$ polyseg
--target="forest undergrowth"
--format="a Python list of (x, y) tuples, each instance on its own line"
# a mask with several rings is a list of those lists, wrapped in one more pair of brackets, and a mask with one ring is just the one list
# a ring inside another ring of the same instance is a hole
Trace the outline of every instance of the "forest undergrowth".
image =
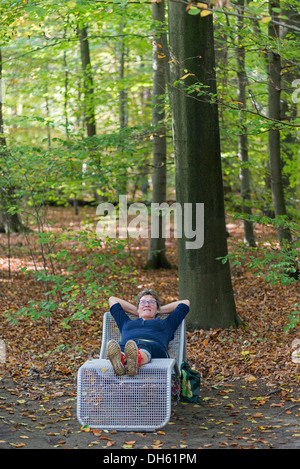
[[(268, 283), (263, 276), (256, 276), (255, 271), (247, 268), (247, 257), (251, 253), (244, 249), (244, 261), (231, 267), (232, 279), (238, 315), (243, 322), (242, 326), (225, 330), (216, 329), (187, 332), (187, 354), (189, 362), (200, 372), (203, 381), (209, 383), (224, 382), (242, 378), (250, 383), (261, 378), (289, 389), (299, 390), (300, 380), (300, 365), (291, 361), (293, 339), (300, 338), (300, 325), (284, 330), (290, 322), (289, 318), (299, 300), (299, 281), (288, 285)], [(75, 377), (80, 366), (89, 358), (98, 356), (101, 342), (102, 316), (107, 309), (107, 298), (99, 296), (99, 303), (87, 321), (74, 320), (65, 328), (66, 304), (52, 313), (51, 319), (39, 317), (36, 321), (27, 316), (19, 318), (17, 324), (9, 324), (3, 311), (17, 311), (27, 305), (30, 300), (37, 301), (45, 297), (41, 282), (20, 270), (25, 266), (33, 266), (33, 252), (28, 250), (28, 243), (21, 234), (10, 236), (10, 256), (8, 256), (7, 235), (1, 234), (0, 245), (1, 251), (0, 288), (1, 302), (0, 337), (6, 343), (6, 361), (1, 367), (1, 374), (11, 377), (17, 381), (36, 375), (42, 377)], [(147, 257), (148, 240), (130, 240), (129, 247), (131, 258), (130, 264), (131, 282), (126, 283), (115, 278), (114, 294), (133, 302), (136, 295), (142, 288), (153, 288), (159, 293), (163, 304), (178, 299), (178, 278), (176, 242), (172, 237), (167, 243), (167, 256), (174, 268), (149, 271), (144, 268)], [(56, 226), (81, 230), (84, 219), (94, 222), (92, 209), (82, 209), (76, 217), (71, 208), (49, 208), (49, 218), (56, 221)], [(227, 227), (230, 235), (228, 239), (229, 252), (243, 243), (243, 229), (241, 220), (228, 220)], [(255, 230), (259, 246), (269, 243), (270, 239), (276, 240), (276, 234), (271, 227), (256, 225)], [(42, 258), (36, 247), (35, 263), (42, 263)], [(263, 254), (259, 247), (255, 254), (258, 258)], [(104, 281), (112, 282), (111, 276), (107, 275)], [(121, 259), (115, 262), (129, 262)]]

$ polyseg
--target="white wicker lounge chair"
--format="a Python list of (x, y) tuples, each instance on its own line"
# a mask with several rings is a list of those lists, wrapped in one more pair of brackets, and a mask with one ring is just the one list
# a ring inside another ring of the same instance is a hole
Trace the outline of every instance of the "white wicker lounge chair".
[(93, 429), (101, 429), (131, 431), (154, 431), (165, 426), (169, 422), (171, 411), (171, 379), (172, 373), (179, 373), (180, 366), (185, 357), (185, 320), (181, 323), (174, 335), (174, 339), (169, 346), (170, 359), (154, 359), (149, 363), (139, 368), (135, 377), (123, 376), (116, 376), (109, 360), (106, 359), (106, 345), (110, 339), (120, 340), (120, 333), (115, 321), (110, 313), (104, 313), (102, 341), (99, 359), (92, 359), (85, 362), (78, 371), (77, 384), (77, 417), (81, 425), (88, 425)]

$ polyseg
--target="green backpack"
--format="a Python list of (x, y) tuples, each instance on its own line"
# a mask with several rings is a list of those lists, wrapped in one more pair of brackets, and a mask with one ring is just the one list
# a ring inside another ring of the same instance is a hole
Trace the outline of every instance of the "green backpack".
[(196, 403), (200, 403), (199, 391), (200, 393), (200, 373), (190, 367), (189, 363), (186, 361), (184, 361), (181, 366), (181, 374), (180, 379), (172, 375), (172, 396), (178, 400), (183, 402)]
[(187, 361), (184, 361), (181, 366), (181, 391), (180, 400), (185, 402), (200, 403), (199, 391), (200, 393), (200, 373), (194, 369), (192, 369)]

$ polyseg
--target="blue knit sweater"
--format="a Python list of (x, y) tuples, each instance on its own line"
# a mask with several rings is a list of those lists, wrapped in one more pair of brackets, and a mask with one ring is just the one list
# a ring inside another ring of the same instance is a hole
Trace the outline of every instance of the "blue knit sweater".
[(131, 320), (124, 311), (120, 303), (116, 303), (109, 309), (116, 322), (121, 333), (121, 337), (120, 346), (124, 345), (129, 340), (143, 339), (157, 342), (167, 353), (169, 341), (173, 339), (176, 330), (189, 311), (189, 307), (185, 303), (180, 303), (173, 312), (168, 315), (166, 319), (162, 319), (158, 318), (145, 320), (141, 318)]

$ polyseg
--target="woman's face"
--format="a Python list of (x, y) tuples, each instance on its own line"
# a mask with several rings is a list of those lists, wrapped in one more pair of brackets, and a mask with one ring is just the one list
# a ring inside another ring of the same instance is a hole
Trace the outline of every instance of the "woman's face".
[(144, 319), (154, 319), (156, 316), (158, 312), (156, 299), (151, 295), (146, 295), (141, 298), (139, 303), (138, 310), (139, 317), (140, 317)]

